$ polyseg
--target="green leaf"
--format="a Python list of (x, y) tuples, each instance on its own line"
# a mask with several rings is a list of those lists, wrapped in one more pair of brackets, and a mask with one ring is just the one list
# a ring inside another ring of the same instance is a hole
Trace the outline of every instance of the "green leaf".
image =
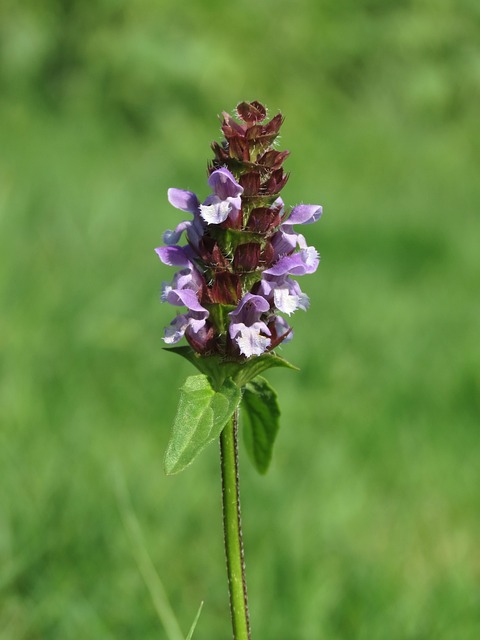
[(240, 402), (242, 393), (239, 387), (230, 379), (225, 380), (217, 392), (211, 385), (207, 376), (202, 374), (188, 377), (180, 391), (180, 399), (172, 431), (165, 456), (165, 470), (168, 475), (180, 472), (189, 465), (204, 448), (211, 442), (217, 439), (225, 425), (230, 418)]
[(214, 389), (219, 390), (226, 378), (231, 377), (240, 389), (251, 380), (264, 371), (272, 367), (283, 367), (297, 370), (299, 369), (283, 358), (271, 352), (244, 360), (237, 361), (231, 360), (223, 360), (219, 355), (207, 356), (202, 356), (193, 351), (190, 347), (186, 346), (165, 349), (169, 352), (175, 353), (185, 358), (189, 361), (199, 370), (210, 378), (210, 381)]
[(271, 461), (273, 446), (279, 427), (279, 420), (280, 412), (277, 401), (277, 394), (264, 378), (259, 377), (245, 385), (243, 397), (244, 437), (248, 454), (255, 467), (261, 474), (265, 474)]

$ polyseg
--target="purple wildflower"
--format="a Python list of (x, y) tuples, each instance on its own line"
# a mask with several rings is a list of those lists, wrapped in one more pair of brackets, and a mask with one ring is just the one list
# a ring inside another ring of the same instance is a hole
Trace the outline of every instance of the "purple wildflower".
[(190, 262), (188, 267), (176, 273), (171, 284), (163, 283), (161, 300), (167, 302), (175, 306), (185, 306), (189, 311), (185, 314), (181, 314), (177, 316), (166, 330), (164, 339), (166, 343), (171, 344), (178, 342), (186, 332), (189, 334), (196, 334), (201, 330), (205, 328), (206, 321), (209, 315), (209, 311), (202, 306), (199, 301), (204, 283), (204, 278)]
[[(273, 146), (283, 120), (280, 113), (267, 122), (265, 108), (258, 102), (240, 104), (237, 108), (238, 121), (224, 112), (222, 125), (225, 141), (211, 145), (216, 156), (209, 167), (208, 184), (212, 192), (201, 204), (196, 194), (182, 189), (168, 189), (168, 200), (175, 208), (191, 214), (192, 218), (181, 222), (162, 236), (166, 246), (155, 249), (164, 264), (180, 267), (172, 282), (163, 284), (162, 300), (178, 307), (186, 307), (187, 311), (176, 316), (165, 332), (164, 342), (172, 345), (185, 336), (193, 349), (204, 355), (215, 353), (234, 359), (258, 356), (291, 339), (293, 334), (287, 322), (279, 313), (290, 315), (297, 309), (307, 310), (310, 301), (292, 277), (314, 273), (319, 265), (319, 254), (293, 226), (315, 223), (322, 215), (322, 208), (316, 205), (302, 204), (295, 206), (287, 216), (283, 201), (278, 194), (288, 179), (282, 165), (289, 152), (276, 150)], [(178, 245), (184, 233), (186, 240), (184, 247)]]
[(309, 299), (307, 295), (302, 292), (298, 283), (287, 276), (271, 276), (269, 277), (264, 275), (259, 286), (258, 293), (268, 299), (273, 306), (280, 311), (289, 315), (298, 309), (306, 311), (309, 305)]
[(242, 186), (238, 184), (230, 171), (225, 168), (221, 168), (211, 173), (208, 182), (209, 186), (213, 189), (214, 193), (206, 199), (203, 205), (200, 205), (200, 216), (209, 224), (219, 224), (225, 221), (229, 215), (238, 213), (242, 205), (241, 196), (244, 190)]
[(230, 337), (237, 342), (240, 352), (247, 357), (254, 355), (260, 355), (266, 350), (270, 343), (271, 332), (265, 322), (260, 320), (261, 315), (270, 310), (270, 305), (268, 301), (261, 296), (248, 293), (241, 300), (236, 309), (228, 314), (231, 319), (229, 330)]
[(306, 246), (299, 252), (294, 253), (281, 257), (271, 268), (264, 270), (264, 275), (278, 276), (289, 275), (300, 275), (311, 274), (315, 272), (319, 263), (319, 255), (315, 248)]
[(315, 205), (297, 205), (292, 211), (285, 222), (280, 225), (278, 230), (272, 238), (272, 244), (274, 248), (276, 257), (292, 253), (298, 245), (302, 249), (307, 248), (304, 236), (294, 231), (293, 224), (310, 224), (319, 220), (322, 213), (322, 207)]
[(203, 311), (189, 311), (189, 313), (177, 315), (165, 331), (164, 341), (168, 344), (173, 344), (179, 341), (184, 335), (197, 334), (205, 329), (206, 319), (208, 315), (208, 311), (204, 309)]
[(163, 240), (166, 245), (174, 245), (178, 242), (184, 231), (186, 231), (187, 238), (189, 242), (193, 247), (197, 247), (200, 240), (203, 235), (205, 224), (200, 217), (200, 204), (196, 195), (189, 191), (173, 188), (168, 189), (168, 200), (174, 207), (182, 211), (188, 212), (193, 215), (193, 219), (179, 223), (174, 230), (167, 230), (163, 235)]

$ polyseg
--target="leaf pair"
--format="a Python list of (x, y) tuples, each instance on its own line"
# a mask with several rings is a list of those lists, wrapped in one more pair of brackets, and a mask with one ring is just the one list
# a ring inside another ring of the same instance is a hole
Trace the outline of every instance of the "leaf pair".
[(278, 366), (296, 368), (281, 358), (273, 354), (268, 354), (242, 362), (224, 362), (218, 356), (200, 357), (186, 346), (168, 350), (188, 358), (202, 373), (188, 378), (180, 390), (180, 400), (165, 458), (165, 468), (167, 475), (178, 473), (187, 467), (207, 445), (216, 440), (242, 401), (245, 440), (247, 451), (252, 462), (258, 471), (263, 474), (267, 471), (271, 458), (274, 441), (278, 431), (280, 413), (275, 392), (266, 380), (257, 374), (269, 368)]
[(188, 346), (177, 347), (165, 349), (167, 352), (179, 355), (191, 362), (200, 372), (208, 376), (212, 385), (215, 389), (219, 390), (226, 378), (230, 377), (235, 382), (237, 386), (241, 388), (264, 371), (273, 367), (281, 367), (296, 370), (299, 369), (283, 358), (271, 352), (242, 361), (223, 359), (220, 355), (201, 356)]

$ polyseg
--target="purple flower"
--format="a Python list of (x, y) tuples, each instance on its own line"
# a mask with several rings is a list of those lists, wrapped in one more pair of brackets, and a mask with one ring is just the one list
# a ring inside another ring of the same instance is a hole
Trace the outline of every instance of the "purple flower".
[(172, 205), (180, 210), (195, 214), (198, 210), (200, 203), (195, 193), (185, 190), (174, 188), (170, 188), (168, 191), (168, 200)]
[(179, 240), (183, 232), (186, 231), (188, 240), (196, 248), (204, 232), (204, 223), (200, 217), (200, 205), (197, 196), (193, 193), (189, 191), (173, 188), (168, 189), (168, 201), (176, 208), (193, 214), (193, 219), (188, 221), (183, 221), (173, 230), (167, 230), (163, 235), (163, 241), (168, 245), (175, 245)]
[[(259, 293), (269, 299), (278, 310), (289, 315), (298, 309), (306, 310), (309, 305), (308, 296), (302, 292), (297, 282), (287, 276), (309, 274), (315, 272), (319, 263), (319, 255), (315, 248), (307, 246), (304, 236), (295, 232), (293, 228), (293, 224), (309, 224), (315, 222), (321, 217), (322, 207), (315, 205), (299, 205), (294, 207), (288, 219), (280, 225), (279, 229), (272, 238), (272, 245), (277, 259), (273, 266), (263, 272), (259, 290)], [(299, 252), (293, 253), (297, 246), (301, 248)]]
[(231, 320), (229, 331), (230, 336), (237, 344), (241, 353), (247, 357), (254, 355), (260, 355), (267, 349), (270, 344), (270, 338), (271, 332), (264, 321), (260, 320), (261, 315), (270, 310), (270, 305), (268, 301), (261, 296), (248, 293), (243, 296), (235, 310), (229, 313)]
[(189, 311), (185, 314), (181, 314), (176, 317), (165, 331), (164, 341), (169, 344), (177, 343), (186, 332), (195, 334), (204, 328), (209, 312), (200, 304), (199, 299), (204, 281), (203, 277), (191, 263), (189, 267), (179, 271), (175, 275), (171, 284), (165, 283), (163, 284), (161, 300), (167, 302), (175, 306), (186, 306)]
[(171, 323), (165, 330), (165, 334), (163, 340), (168, 344), (173, 344), (179, 341), (186, 333), (201, 334), (205, 327), (208, 311), (204, 309), (201, 311), (190, 311), (185, 314), (177, 315)]
[(315, 248), (311, 246), (304, 248), (299, 252), (284, 256), (277, 261), (273, 266), (263, 272), (263, 275), (279, 276), (288, 275), (303, 275), (315, 273), (319, 263), (319, 255)]
[(272, 236), (272, 244), (277, 258), (290, 253), (298, 246), (302, 249), (308, 248), (304, 236), (294, 231), (293, 224), (310, 224), (318, 221), (323, 211), (321, 206), (315, 205), (297, 205), (292, 211), (290, 215), (286, 221), (280, 225), (279, 230)]
[(268, 300), (280, 311), (289, 315), (298, 309), (306, 311), (309, 305), (309, 299), (307, 295), (302, 292), (298, 283), (285, 275), (279, 276), (264, 276), (261, 280), (258, 293), (263, 296)]
[(176, 273), (171, 284), (171, 289), (191, 289), (195, 291), (199, 291), (204, 283), (204, 279), (197, 269), (191, 264), (186, 268), (181, 270)]
[(282, 226), (297, 224), (310, 224), (319, 220), (323, 212), (322, 206), (316, 205), (308, 205), (302, 204), (294, 207), (287, 220)]
[(241, 195), (244, 190), (242, 186), (236, 182), (235, 178), (229, 170), (224, 167), (212, 172), (209, 178), (208, 182), (214, 193), (206, 199), (203, 205), (200, 205), (200, 216), (209, 224), (219, 224), (223, 222), (232, 214), (238, 213), (242, 206)]
[(166, 245), (176, 245), (185, 231), (188, 241), (193, 247), (198, 248), (199, 243), (205, 231), (205, 224), (218, 224), (226, 220), (229, 215), (238, 213), (242, 205), (241, 198), (243, 187), (237, 183), (231, 172), (225, 168), (219, 168), (210, 175), (208, 182), (213, 191), (212, 195), (208, 196), (205, 202), (201, 205), (196, 194), (190, 191), (173, 188), (168, 189), (168, 200), (175, 208), (192, 214), (194, 219), (180, 222), (174, 230), (168, 230), (163, 233), (163, 240)]

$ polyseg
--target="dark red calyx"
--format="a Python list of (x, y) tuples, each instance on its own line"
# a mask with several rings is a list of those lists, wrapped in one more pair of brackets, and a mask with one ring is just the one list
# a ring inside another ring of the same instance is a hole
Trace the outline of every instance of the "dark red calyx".
[(237, 105), (236, 110), (238, 117), (242, 120), (247, 123), (254, 123), (262, 121), (266, 118), (267, 113), (266, 108), (262, 104), (257, 101), (250, 102), (243, 102)]
[(264, 186), (265, 193), (270, 195), (277, 194), (285, 185), (288, 179), (289, 175), (283, 172), (283, 169), (278, 169), (273, 172), (268, 180)]
[(249, 231), (263, 234), (272, 229), (272, 230), (280, 224), (280, 207), (269, 208), (265, 207), (259, 207), (252, 210), (249, 217), (246, 229)]
[(259, 263), (262, 267), (267, 268), (271, 266), (274, 260), (275, 254), (274, 248), (270, 241), (267, 241), (260, 255), (260, 261)]
[(229, 266), (229, 262), (223, 254), (218, 244), (216, 242), (210, 255), (209, 266), (215, 270), (219, 269), (222, 270), (228, 270)]
[(282, 151), (278, 151), (271, 149), (261, 156), (257, 161), (258, 164), (269, 169), (275, 170), (281, 168), (282, 165), (285, 159), (289, 156), (290, 152), (288, 150)]
[(234, 270), (238, 272), (250, 272), (255, 270), (260, 262), (261, 246), (259, 243), (252, 242), (248, 243), (242, 244), (236, 248), (234, 256), (233, 265)]
[(185, 334), (186, 339), (194, 351), (202, 355), (207, 355), (216, 351), (216, 346), (218, 342), (218, 337), (214, 328), (207, 319), (206, 328), (206, 332), (198, 333), (196, 334), (192, 332), (188, 331)]
[(240, 177), (239, 182), (244, 189), (243, 196), (253, 196), (257, 195), (260, 189), (260, 173), (252, 171), (244, 174)]
[(228, 271), (222, 271), (216, 273), (211, 287), (208, 291), (210, 300), (213, 303), (217, 303), (231, 305), (237, 305), (241, 297), (241, 285), (239, 276)]

